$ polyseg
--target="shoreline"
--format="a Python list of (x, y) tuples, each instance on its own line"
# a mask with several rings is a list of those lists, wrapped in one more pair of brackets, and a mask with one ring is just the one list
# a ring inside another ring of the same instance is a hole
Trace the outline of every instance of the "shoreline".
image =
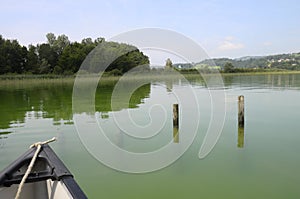
[[(177, 78), (181, 75), (187, 78), (190, 77), (196, 77), (200, 75), (211, 76), (218, 75), (218, 74), (222, 76), (222, 77), (233, 76), (241, 76), (264, 75), (293, 75), (300, 74), (300, 71), (267, 71), (265, 72), (256, 72), (234, 73), (208, 73), (204, 74), (190, 73), (179, 73), (181, 74), (176, 73), (172, 74), (166, 73), (168, 74), (160, 73), (150, 73), (146, 75), (143, 75), (139, 76), (138, 74), (131, 76), (135, 79), (144, 78), (152, 78), (156, 79), (169, 78)], [(36, 82), (36, 83), (41, 82), (49, 83), (54, 82), (73, 82), (76, 78), (76, 74), (67, 76), (65, 75), (34, 75), (20, 74), (14, 75), (8, 74), (10, 75), (0, 75), (0, 84), (6, 82), (6, 83), (13, 82), (17, 83), (18, 82), (26, 82), (28, 81), (33, 83)], [(101, 79), (109, 81), (115, 81), (119, 80), (119, 79), (124, 76), (112, 76), (102, 75)], [(97, 75), (93, 75), (89, 76), (87, 74), (87, 78), (92, 77), (97, 77)]]

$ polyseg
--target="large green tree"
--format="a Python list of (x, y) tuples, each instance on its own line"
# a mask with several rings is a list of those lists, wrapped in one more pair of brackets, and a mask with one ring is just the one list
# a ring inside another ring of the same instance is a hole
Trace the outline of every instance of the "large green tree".
[(17, 40), (6, 40), (1, 37), (3, 36), (0, 36), (0, 74), (11, 73), (21, 73), (24, 71), (27, 59), (27, 48), (23, 46), (20, 45)]
[(124, 73), (136, 67), (142, 68), (145, 70), (149, 69), (148, 63), (149, 65), (149, 60), (147, 56), (146, 56), (137, 49), (134, 50), (129, 52), (119, 57), (109, 65), (109, 67), (105, 70), (110, 71), (116, 69), (117, 69), (122, 73)]
[[(52, 73), (57, 74), (71, 74), (76, 73), (79, 69), (81, 64), (92, 50), (95, 49), (94, 54), (100, 52), (101, 59), (98, 60), (97, 64), (106, 63), (106, 61), (110, 60), (107, 71), (114, 71), (114, 74), (120, 74), (126, 72), (136, 66), (147, 64), (150, 62), (147, 56), (146, 56), (135, 47), (127, 44), (122, 44), (115, 42), (106, 42), (104, 38), (101, 37), (94, 40), (94, 41), (90, 38), (86, 38), (81, 41), (81, 43), (77, 42), (70, 42), (67, 36), (63, 34), (56, 36), (52, 33), (48, 33), (46, 36), (48, 42), (35, 45), (29, 45), (28, 51), (26, 47), (20, 45), (17, 40), (6, 40), (0, 34), (0, 74), (13, 73), (23, 73), (44, 74), (48, 74)], [(99, 45), (99, 49), (94, 48)], [(91, 67), (96, 67), (92, 63)], [(93, 63), (94, 59), (90, 62)]]

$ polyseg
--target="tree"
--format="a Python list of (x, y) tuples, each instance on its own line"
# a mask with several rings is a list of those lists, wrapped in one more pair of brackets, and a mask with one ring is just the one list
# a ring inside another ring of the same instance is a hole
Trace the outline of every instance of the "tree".
[(45, 74), (50, 73), (51, 69), (51, 66), (45, 58), (44, 57), (41, 61), (39, 69), (38, 73), (39, 72), (41, 74)]
[(53, 47), (56, 53), (59, 55), (63, 52), (64, 48), (70, 44), (70, 42), (67, 36), (63, 34), (61, 35), (59, 35), (56, 40)]
[(56, 40), (56, 36), (52, 33), (47, 33), (46, 36), (48, 44), (52, 47), (55, 45)]
[(85, 46), (84, 44), (81, 44), (77, 42), (74, 42), (66, 47), (59, 58), (58, 62), (58, 66), (61, 68), (64, 73), (74, 73), (78, 71), (82, 63), (90, 51), (86, 51)]
[(231, 62), (227, 62), (224, 66), (224, 71), (225, 73), (229, 73), (234, 72), (234, 67), (232, 63)]
[(51, 48), (50, 44), (40, 44), (42, 45), (38, 45), (37, 47), (39, 62), (41, 69), (40, 68), (40, 73), (51, 73), (56, 65), (57, 65), (58, 56), (56, 52), (55, 52), (53, 48)]
[(6, 69), (5, 70), (6, 66), (5, 61), (4, 46), (5, 41), (2, 36), (1, 34), (0, 37), (0, 74), (4, 74)]
[(90, 38), (84, 38), (83, 40), (82, 38), (81, 44), (88, 45), (93, 45), (94, 43), (92, 39)]
[(171, 69), (173, 66), (172, 62), (170, 58), (169, 58), (166, 60), (165, 69)]
[(26, 61), (25, 71), (31, 73), (38, 73), (38, 69), (37, 71), (38, 65), (38, 61), (37, 48), (35, 46), (31, 45), (29, 45), (29, 48), (27, 54), (27, 63)]
[(105, 42), (105, 39), (102, 37), (98, 37), (100, 38), (95, 39), (94, 43), (97, 45), (103, 42)]
[(60, 55), (65, 47), (70, 44), (70, 42), (67, 36), (63, 34), (58, 36), (57, 38), (54, 33), (47, 33), (46, 35), (47, 41), (47, 45), (48, 43), (50, 47), (59, 55)]
[(0, 64), (0, 74), (11, 73), (21, 73), (24, 69), (27, 58), (27, 51), (26, 47), (20, 45), (17, 40), (6, 40), (1, 37), (0, 40), (0, 54), (1, 52), (0, 59), (1, 63)]
[[(111, 50), (116, 52), (114, 53), (122, 55), (120, 56), (116, 59), (107, 67), (106, 71), (111, 71), (115, 69), (117, 69), (123, 73), (125, 73), (130, 70), (136, 67), (142, 68), (139, 66), (143, 66), (144, 71), (145, 70), (150, 70), (149, 65), (149, 58), (146, 56), (136, 48), (135, 47), (124, 44), (120, 44), (113, 43), (108, 45), (117, 45), (116, 48), (112, 48), (115, 50), (113, 50), (109, 48), (106, 50), (111, 51)], [(124, 54), (119, 52), (123, 52), (121, 51), (128, 52)], [(132, 50), (128, 50), (131, 49), (132, 47)], [(105, 42), (108, 43), (110, 42)]]

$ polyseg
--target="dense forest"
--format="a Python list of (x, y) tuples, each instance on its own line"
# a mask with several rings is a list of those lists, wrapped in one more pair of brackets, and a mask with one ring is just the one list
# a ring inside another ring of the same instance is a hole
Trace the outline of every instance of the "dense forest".
[(71, 42), (66, 35), (63, 34), (56, 37), (53, 33), (46, 34), (47, 42), (45, 43), (34, 45), (30, 45), (27, 47), (20, 45), (18, 41), (6, 39), (0, 35), (0, 74), (55, 74), (70, 75), (76, 73), (87, 56), (95, 47), (101, 43), (106, 48), (102, 51), (112, 54), (119, 54), (122, 50), (127, 53), (123, 54), (110, 64), (106, 71), (110, 72), (114, 75), (119, 75), (138, 65), (149, 64), (149, 58), (146, 56), (135, 47), (127, 44), (122, 44), (114, 42), (108, 42), (103, 38), (98, 38), (94, 40), (90, 38), (86, 38), (80, 42)]

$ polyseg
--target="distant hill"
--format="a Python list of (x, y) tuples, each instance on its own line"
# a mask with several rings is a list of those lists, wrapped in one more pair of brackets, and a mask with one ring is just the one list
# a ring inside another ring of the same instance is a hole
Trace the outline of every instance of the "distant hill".
[(283, 54), (264, 56), (248, 56), (234, 59), (226, 58), (220, 58), (208, 59), (194, 64), (180, 63), (174, 64), (174, 67), (185, 69), (198, 68), (212, 67), (216, 67), (222, 69), (224, 68), (225, 64), (229, 62), (232, 63), (235, 68), (242, 68), (246, 69), (248, 68), (255, 69), (261, 68), (266, 69), (270, 68), (271, 69), (279, 69), (296, 70), (300, 70), (300, 53), (293, 53), (289, 54)]
[(246, 61), (252, 59), (259, 59), (264, 57), (266, 56), (244, 56), (246, 57), (237, 58), (233, 60), (242, 61)]

